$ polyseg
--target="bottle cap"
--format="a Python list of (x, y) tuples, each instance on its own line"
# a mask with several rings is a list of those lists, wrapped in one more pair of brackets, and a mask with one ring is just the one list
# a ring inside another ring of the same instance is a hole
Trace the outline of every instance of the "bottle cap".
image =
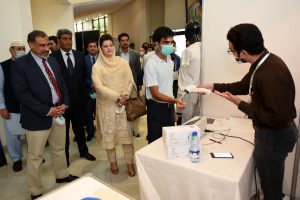
[(193, 131), (192, 134), (192, 136), (197, 136), (197, 132), (195, 131)]

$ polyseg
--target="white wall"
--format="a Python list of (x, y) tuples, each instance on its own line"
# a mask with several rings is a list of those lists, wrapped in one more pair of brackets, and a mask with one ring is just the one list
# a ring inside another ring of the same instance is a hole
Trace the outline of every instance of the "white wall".
[(152, 35), (155, 29), (162, 26), (165, 26), (165, 0), (148, 0), (149, 2), (149, 7), (150, 25), (150, 35)]
[[(36, 29), (44, 31), (48, 35), (56, 35), (57, 30), (62, 28), (66, 28), (74, 32), (74, 27), (73, 25), (74, 21), (73, 6), (70, 4), (62, 4), (61, 1), (57, 0), (31, 0), (31, 4), (33, 23), (33, 28)], [(74, 41), (73, 44), (75, 44)]]
[(148, 41), (149, 39), (149, 21), (147, 13), (148, 12), (147, 5), (147, 1), (145, 0), (136, 0), (114, 12), (109, 15), (111, 18), (111, 25), (112, 23), (111, 30), (112, 36), (117, 38), (120, 33), (124, 32), (128, 33), (130, 37), (130, 41), (135, 43), (135, 49), (139, 49), (143, 42)]
[[(12, 40), (22, 40), (25, 44), (27, 39), (27, 35), (32, 29), (32, 21), (30, 4), (30, 0), (1, 0), (0, 3), (1, 10), (0, 15), (0, 22), (1, 32), (0, 43), (2, 48), (0, 48), (0, 60), (1, 62), (11, 57), (9, 50), (9, 45)], [(28, 51), (28, 45), (27, 48)]]
[[(249, 64), (245, 64), (241, 65), (235, 64), (227, 54), (228, 42), (226, 39), (226, 35), (231, 26), (241, 23), (254, 23), (259, 27), (263, 34), (266, 48), (271, 52), (280, 56), (286, 63), (289, 67), (294, 79), (296, 87), (296, 102), (297, 110), (300, 111), (300, 58), (299, 54), (300, 50), (300, 29), (299, 25), (300, 17), (300, 0), (267, 0), (263, 1), (259, 0), (246, 1), (234, 0), (228, 1), (210, 0), (206, 0), (203, 3), (204, 8), (203, 13), (203, 77), (203, 83), (220, 82), (231, 82), (240, 80), (249, 69)], [(232, 103), (214, 95), (204, 97), (203, 110), (204, 115), (209, 116), (223, 117), (236, 116), (243, 116)], [(288, 194), (290, 191), (291, 175), (293, 163), (293, 154), (291, 154), (286, 163), (286, 170), (284, 188), (284, 192)]]
[[(1, 62), (11, 57), (11, 54), (9, 52), (9, 45), (11, 41), (16, 40), (20, 40), (27, 44), (26, 39), (27, 41), (27, 35), (32, 29), (32, 21), (30, 4), (30, 0), (1, 0), (0, 3), (1, 10), (0, 15), (0, 22), (1, 32), (0, 43), (2, 48), (0, 48), (0, 60)], [(3, 121), (0, 116), (0, 137), (3, 145), (6, 145), (5, 132), (3, 125)], [(30, 50), (26, 44), (26, 51)]]

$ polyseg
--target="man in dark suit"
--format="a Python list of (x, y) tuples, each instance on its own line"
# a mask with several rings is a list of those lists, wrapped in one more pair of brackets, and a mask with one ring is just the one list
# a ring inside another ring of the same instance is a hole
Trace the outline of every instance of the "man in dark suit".
[(67, 162), (69, 166), (69, 136), (70, 122), (72, 122), (72, 128), (75, 135), (80, 155), (88, 160), (93, 161), (97, 159), (94, 156), (88, 152), (88, 148), (86, 144), (86, 140), (84, 126), (84, 117), (86, 110), (86, 101), (85, 96), (87, 72), (86, 69), (85, 59), (84, 55), (80, 52), (72, 49), (72, 32), (67, 29), (59, 29), (57, 32), (57, 36), (60, 46), (60, 50), (53, 53), (52, 56), (54, 56), (60, 64), (63, 76), (67, 86), (70, 100), (69, 109), (65, 112), (66, 124), (66, 149), (65, 147)]
[[(119, 56), (128, 61), (132, 72), (133, 78), (137, 87), (137, 88), (141, 89), (141, 88), (143, 84), (142, 79), (138, 79), (139, 76), (141, 72), (141, 69), (140, 56), (138, 52), (130, 48), (129, 47), (130, 42), (129, 41), (129, 35), (126, 33), (121, 33), (120, 35), (119, 33), (118, 39), (120, 46), (120, 47), (116, 52), (116, 56)], [(140, 136), (139, 133), (138, 128), (139, 118), (133, 122), (133, 128), (132, 126), (134, 136), (138, 137)]]
[(40, 178), (41, 166), (43, 158), (43, 153), (47, 139), (49, 141), (57, 183), (69, 182), (79, 177), (76, 177), (68, 174), (66, 160), (64, 155), (65, 139), (64, 131), (65, 127), (64, 123), (59, 123), (58, 117), (64, 114), (68, 106), (69, 102), (67, 90), (58, 62), (53, 58), (49, 56), (49, 41), (47, 36), (43, 31), (35, 30), (28, 34), (27, 40), (31, 51), (26, 55), (12, 62), (12, 82), (14, 91), (16, 96), (20, 102), (21, 106), (21, 122), (22, 126), (25, 130), (26, 137), (28, 145), (27, 166), (29, 187), (32, 199), (39, 197), (42, 193), (42, 186)]
[(95, 115), (96, 97), (94, 86), (91, 78), (92, 68), (95, 63), (97, 59), (99, 50), (98, 47), (97, 42), (96, 40), (92, 40), (87, 42), (87, 49), (88, 53), (85, 57), (85, 59), (87, 70), (87, 77), (86, 81), (87, 91), (87, 99), (86, 108), (87, 118), (86, 123), (87, 141), (91, 141), (94, 136), (95, 129), (93, 121), (94, 115)]

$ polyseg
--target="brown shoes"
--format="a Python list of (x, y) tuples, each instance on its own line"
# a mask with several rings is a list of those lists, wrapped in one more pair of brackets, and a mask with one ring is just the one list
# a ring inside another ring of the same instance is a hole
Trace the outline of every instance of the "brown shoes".
[(119, 170), (118, 167), (117, 162), (111, 162), (111, 170), (112, 174), (118, 174)]
[[(128, 175), (131, 177), (134, 177), (136, 173), (135, 171), (134, 164), (127, 164), (128, 171)], [(117, 162), (111, 162), (111, 173), (116, 175), (117, 173), (118, 175), (119, 171), (118, 167)]]
[(131, 177), (134, 177), (136, 173), (135, 171), (134, 164), (127, 164), (128, 171), (128, 175)]

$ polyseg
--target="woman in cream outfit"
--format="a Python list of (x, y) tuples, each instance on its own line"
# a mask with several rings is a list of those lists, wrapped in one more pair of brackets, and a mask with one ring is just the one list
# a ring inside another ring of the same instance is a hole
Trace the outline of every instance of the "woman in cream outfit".
[[(124, 109), (124, 104), (129, 97), (136, 96), (136, 88), (128, 62), (120, 57), (115, 56), (115, 49), (112, 37), (108, 34), (105, 34), (100, 37), (100, 47), (98, 59), (92, 69), (92, 80), (97, 94), (96, 109), (97, 130), (97, 134), (101, 134), (103, 146), (107, 152), (108, 158), (111, 164), (111, 173), (116, 174), (119, 172), (117, 164), (115, 146), (119, 144), (122, 144), (125, 160), (127, 164), (129, 176), (135, 176), (135, 171), (133, 163), (134, 156), (133, 137), (130, 122), (127, 121), (126, 113)], [(135, 94), (131, 94), (131, 90)]]

